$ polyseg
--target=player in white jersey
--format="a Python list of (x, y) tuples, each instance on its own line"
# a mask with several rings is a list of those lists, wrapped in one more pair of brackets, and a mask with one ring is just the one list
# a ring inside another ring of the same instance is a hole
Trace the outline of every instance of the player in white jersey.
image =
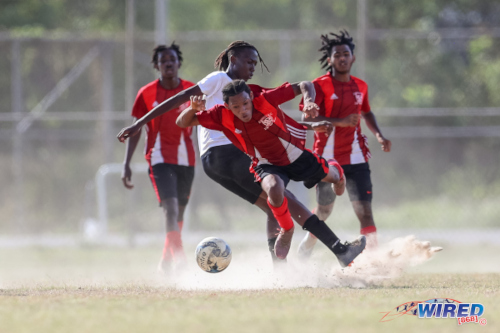
[[(279, 230), (279, 225), (273, 215), (267, 203), (267, 197), (250, 172), (242, 172), (242, 170), (248, 170), (251, 163), (250, 158), (233, 145), (222, 132), (207, 129), (200, 126), (198, 130), (198, 140), (203, 167), (207, 175), (222, 186), (249, 202), (256, 205), (267, 214), (267, 232), (269, 249), (274, 260), (276, 260), (274, 248), (277, 238), (276, 231)], [(164, 113), (176, 108), (190, 100), (190, 96), (205, 96), (207, 108), (219, 104), (223, 104), (222, 89), (225, 85), (235, 79), (247, 81), (251, 79), (259, 61), (267, 68), (263, 62), (257, 49), (252, 45), (243, 41), (234, 41), (224, 51), (220, 53), (215, 62), (216, 71), (208, 75), (193, 86), (164, 101), (132, 125), (121, 130), (117, 136), (120, 141), (124, 142), (128, 137), (136, 135), (142, 126)], [(308, 216), (307, 208), (300, 204), (291, 193), (287, 191), (287, 197), (289, 201), (289, 209), (293, 218), (301, 225), (307, 220), (303, 217)]]

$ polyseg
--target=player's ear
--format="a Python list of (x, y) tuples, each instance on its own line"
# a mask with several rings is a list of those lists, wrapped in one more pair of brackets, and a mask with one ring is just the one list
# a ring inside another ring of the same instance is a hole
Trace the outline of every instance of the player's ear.
[(154, 66), (154, 70), (155, 68), (157, 71), (161, 71), (160, 70), (158, 66), (158, 64), (159, 63), (155, 62), (153, 68)]
[(352, 55), (353, 59), (352, 63), (354, 63), (356, 59), (356, 57), (353, 53), (353, 57)]
[(225, 102), (224, 103), (224, 107), (229, 110), (230, 109), (228, 104)]
[(234, 65), (236, 61), (236, 58), (234, 54), (230, 56), (229, 59), (230, 64), (233, 64)]
[(250, 98), (253, 102), (254, 96), (253, 91), (250, 91)]

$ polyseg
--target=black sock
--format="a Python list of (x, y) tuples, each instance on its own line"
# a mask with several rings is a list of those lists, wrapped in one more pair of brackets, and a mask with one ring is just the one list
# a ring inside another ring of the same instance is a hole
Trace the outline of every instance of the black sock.
[(268, 239), (268, 247), (271, 254), (272, 260), (275, 261), (279, 260), (276, 255), (274, 249), (275, 244), (277, 239), (277, 237), (273, 237), (275, 238)]
[(333, 252), (336, 254), (344, 253), (347, 249), (345, 245), (341, 244), (339, 239), (328, 226), (315, 215), (314, 214), (306, 220), (303, 226), (303, 229), (308, 231), (315, 236)]

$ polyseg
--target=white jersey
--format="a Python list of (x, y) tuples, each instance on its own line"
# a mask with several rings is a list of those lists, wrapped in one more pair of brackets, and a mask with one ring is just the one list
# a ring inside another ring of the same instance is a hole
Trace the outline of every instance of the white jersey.
[[(220, 71), (216, 71), (211, 73), (197, 83), (198, 86), (205, 96), (206, 102), (206, 109), (209, 109), (218, 104), (224, 105), (222, 93), (222, 88), (233, 80), (224, 72)], [(230, 140), (221, 131), (211, 130), (201, 126), (197, 126), (198, 140), (200, 155), (201, 156), (205, 154), (209, 148), (217, 146), (232, 144)]]

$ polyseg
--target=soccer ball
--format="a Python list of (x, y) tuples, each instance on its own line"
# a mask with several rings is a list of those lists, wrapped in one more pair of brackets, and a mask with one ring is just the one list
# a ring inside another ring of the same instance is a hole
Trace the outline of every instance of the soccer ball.
[(198, 245), (196, 249), (195, 254), (196, 260), (200, 268), (205, 271), (211, 273), (217, 273), (222, 271), (227, 268), (231, 261), (232, 255), (231, 249), (225, 241), (219, 238), (215, 237), (209, 237), (202, 240)]

